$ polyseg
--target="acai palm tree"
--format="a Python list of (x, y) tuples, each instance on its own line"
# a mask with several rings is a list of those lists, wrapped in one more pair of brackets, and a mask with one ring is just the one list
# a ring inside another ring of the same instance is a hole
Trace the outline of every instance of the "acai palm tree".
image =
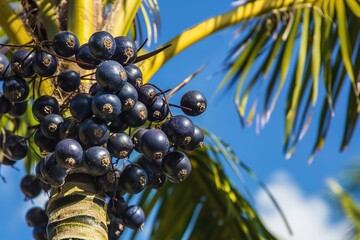
[[(344, 150), (348, 145), (354, 131), (358, 116), (359, 102), (358, 85), (360, 66), (359, 42), (360, 4), (357, 0), (259, 0), (237, 1), (232, 10), (207, 19), (180, 33), (154, 51), (149, 51), (140, 45), (145, 41), (144, 35), (152, 36), (160, 26), (160, 13), (158, 3), (153, 0), (139, 0), (87, 1), (83, 0), (61, 1), (40, 0), (36, 1), (12, 1), (0, 0), (1, 8), (0, 13), (1, 37), (4, 53), (11, 57), (13, 48), (46, 48), (59, 31), (69, 31), (75, 34), (81, 44), (87, 43), (91, 35), (98, 31), (106, 31), (115, 36), (127, 36), (138, 42), (139, 54), (135, 64), (142, 70), (144, 83), (151, 82), (151, 78), (160, 68), (183, 50), (225, 28), (236, 27), (241, 34), (224, 64), (225, 74), (224, 79), (219, 85), (219, 91), (226, 92), (235, 86), (236, 90), (234, 98), (241, 122), (246, 126), (258, 117), (260, 127), (265, 126), (287, 81), (290, 81), (287, 95), (284, 136), (284, 152), (286, 157), (291, 157), (297, 144), (309, 128), (316, 103), (323, 101), (317, 136), (309, 161), (313, 160), (315, 152), (323, 146), (340, 92), (344, 87), (348, 89), (348, 100), (347, 113), (340, 150)], [(250, 169), (236, 157), (230, 146), (225, 142), (204, 129), (205, 138), (204, 147), (187, 153), (192, 163), (192, 172), (184, 183), (176, 184), (167, 183), (158, 190), (146, 189), (138, 195), (126, 196), (128, 200), (135, 198), (147, 216), (151, 215), (154, 219), (148, 237), (156, 239), (182, 239), (185, 235), (195, 239), (277, 239), (266, 228), (252, 205), (236, 184), (241, 181), (240, 169), (254, 176)], [(109, 223), (105, 194), (98, 189), (94, 178), (75, 175), (67, 178), (62, 188), (51, 188), (47, 211), (48, 216), (47, 239), (108, 239), (107, 227)], [(31, 83), (27, 112), (19, 118), (6, 114), (1, 117), (1, 128), (23, 136), (32, 136), (33, 127), (39, 124), (32, 116), (31, 105), (40, 95), (50, 95), (59, 92), (53, 78), (34, 77)], [(24, 160), (26, 172), (31, 173), (42, 156), (30, 137), (28, 142), (30, 150)], [(72, 64), (60, 62), (58, 70), (69, 68)], [(323, 96), (318, 94), (321, 87), (327, 93)], [(89, 80), (82, 80), (85, 90)], [(136, 237), (139, 231), (132, 231), (132, 237)], [(124, 226), (119, 222), (119, 235)], [(266, 191), (265, 185), (254, 177)], [(282, 215), (280, 208), (273, 199), (274, 203)], [(195, 77), (195, 73), (183, 82)]]

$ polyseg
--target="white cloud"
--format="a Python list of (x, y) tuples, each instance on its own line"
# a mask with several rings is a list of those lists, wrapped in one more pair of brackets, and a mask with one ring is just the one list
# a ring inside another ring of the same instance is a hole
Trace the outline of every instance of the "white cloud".
[(346, 221), (333, 222), (330, 220), (332, 207), (324, 199), (321, 195), (306, 195), (296, 184), (287, 173), (283, 171), (280, 171), (275, 173), (267, 184), (267, 186), (276, 199), (286, 216), (293, 231), (293, 235), (290, 235), (286, 228), (284, 223), (279, 214), (264, 191), (258, 191), (255, 195), (256, 205), (260, 215), (270, 230), (281, 240), (337, 240), (344, 239), (348, 230), (348, 225)]

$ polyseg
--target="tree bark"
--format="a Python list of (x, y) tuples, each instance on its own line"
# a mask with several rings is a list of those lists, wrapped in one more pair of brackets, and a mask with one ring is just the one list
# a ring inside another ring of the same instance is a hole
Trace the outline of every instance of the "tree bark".
[(107, 217), (105, 208), (106, 204), (105, 200), (105, 196), (102, 191), (97, 188), (95, 178), (82, 174), (72, 174), (67, 177), (63, 186), (58, 189), (52, 189), (50, 198), (47, 209), (47, 213), (49, 217), (47, 228), (47, 239), (51, 240), (70, 239), (106, 240), (108, 239), (107, 228)]

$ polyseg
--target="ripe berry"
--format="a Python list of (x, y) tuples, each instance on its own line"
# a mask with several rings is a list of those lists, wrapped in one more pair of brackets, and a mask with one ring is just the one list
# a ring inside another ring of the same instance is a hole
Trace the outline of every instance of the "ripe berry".
[(11, 108), (8, 114), (13, 117), (18, 118), (22, 116), (27, 111), (28, 101), (24, 101), (20, 102), (16, 102), (18, 103), (13, 102), (11, 105)]
[(134, 148), (137, 152), (142, 153), (141, 147), (142, 145), (141, 140), (144, 133), (148, 131), (149, 130), (145, 128), (141, 128), (137, 130), (134, 134), (132, 138), (132, 141), (134, 145)]
[(88, 118), (86, 119), (80, 123), (79, 128), (79, 138), (82, 144), (88, 146), (101, 145), (105, 143), (108, 139), (110, 133), (106, 123), (103, 122), (95, 118)]
[(40, 150), (40, 152), (53, 152), (58, 141), (56, 140), (58, 139), (52, 139), (48, 138), (42, 133), (41, 129), (36, 129), (34, 136), (34, 141), (36, 145)]
[(27, 82), (22, 78), (15, 75), (11, 76), (4, 81), (3, 84), (3, 90), (5, 97), (11, 101), (12, 102), (21, 102), (25, 100), (28, 96), (29, 94), (29, 86)]
[(109, 138), (107, 142), (107, 148), (109, 151), (111, 156), (117, 158), (125, 158), (129, 156), (133, 149), (133, 143), (129, 135), (125, 133), (121, 132), (122, 133), (116, 133), (114, 134), (110, 137)]
[(99, 64), (99, 66), (97, 67), (95, 75), (96, 75), (96, 80), (100, 87), (106, 91), (119, 91), (124, 85), (127, 80), (127, 77), (126, 72), (122, 65), (115, 61), (111, 60), (107, 60)]
[(168, 152), (170, 145), (168, 138), (164, 132), (162, 130), (158, 129), (149, 129), (148, 131), (144, 133), (141, 139), (141, 149), (144, 156), (151, 160), (161, 159)]
[(5, 114), (9, 112), (12, 106), (11, 101), (7, 99), (3, 93), (0, 93), (0, 114)]
[(124, 224), (122, 219), (117, 217), (114, 217), (110, 218), (110, 223), (111, 224), (107, 225), (108, 229), (108, 239), (111, 240), (115, 240), (119, 239), (119, 238), (121, 234), (124, 230)]
[(81, 45), (78, 51), (75, 56), (78, 66), (79, 66), (84, 69), (88, 70), (93, 69), (95, 69), (97, 65), (101, 63), (101, 60), (97, 59), (92, 55), (90, 51), (87, 43), (86, 43), (82, 45)]
[(124, 68), (126, 72), (128, 77), (127, 81), (135, 87), (138, 88), (143, 85), (143, 81), (142, 74), (141, 70), (137, 66), (133, 64), (130, 64), (124, 67)]
[(66, 92), (72, 92), (78, 89), (80, 86), (81, 81), (79, 73), (73, 70), (69, 69), (63, 71), (58, 75), (57, 82), (59, 85), (60, 89), (61, 89)]
[(157, 97), (157, 93), (155, 88), (153, 86), (149, 85), (144, 85), (137, 88), (138, 92), (138, 100), (142, 102), (142, 103), (148, 107), (150, 107), (155, 101)]
[(121, 218), (124, 212), (127, 210), (128, 206), (127, 202), (125, 200), (120, 194), (116, 194), (115, 199), (114, 198), (110, 198), (108, 202), (108, 207), (107, 205), (108, 213), (109, 213), (114, 216), (117, 217)]
[(56, 54), (63, 57), (70, 57), (77, 53), (77, 52), (79, 48), (79, 41), (75, 34), (71, 32), (67, 31), (61, 31), (56, 34), (53, 39), (53, 43), (52, 46)]
[(36, 120), (41, 121), (46, 115), (53, 114), (58, 114), (60, 109), (59, 104), (56, 98), (52, 96), (46, 95), (45, 95), (38, 97), (33, 103), (32, 108), (32, 112)]
[(3, 152), (5, 156), (12, 160), (18, 160), (22, 159), (27, 156), (28, 150), (28, 145), (26, 140), (24, 137), (17, 135), (10, 135), (6, 137)]
[(207, 101), (204, 95), (196, 90), (192, 90), (187, 92), (182, 96), (180, 105), (183, 107), (182, 110), (184, 113), (190, 116), (196, 116), (201, 114), (206, 110), (207, 106)]
[(90, 37), (88, 43), (89, 49), (92, 55), (96, 58), (102, 60), (107, 60), (111, 58), (114, 54), (115, 53), (116, 45), (115, 41), (111, 34), (105, 31), (100, 31), (93, 33)]
[(114, 55), (112, 59), (116, 61), (125, 66), (126, 65), (133, 63), (137, 56), (137, 48), (135, 42), (130, 39), (130, 38), (124, 36), (120, 36), (115, 38), (116, 46), (116, 50)]
[(97, 93), (102, 90), (102, 89), (98, 83), (96, 82), (93, 84), (92, 84), (89, 90), (89, 94), (91, 94), (93, 96)]
[(124, 224), (128, 227), (134, 230), (138, 229), (142, 230), (145, 220), (145, 215), (141, 207), (140, 206), (132, 205), (134, 206), (129, 206), (129, 207), (125, 213), (124, 212), (123, 218)]
[(160, 122), (164, 120), (168, 115), (169, 113), (169, 109), (165, 102), (162, 98), (158, 97), (157, 97), (155, 101), (150, 105), (152, 106), (147, 107), (148, 113), (148, 120), (154, 122)]
[(145, 123), (147, 119), (148, 115), (147, 109), (145, 105), (142, 102), (138, 101), (134, 104), (136, 105), (128, 111), (124, 112), (124, 119), (127, 124), (131, 127), (139, 127)]
[(59, 139), (59, 132), (60, 126), (64, 120), (63, 119), (60, 115), (56, 114), (48, 114), (50, 115), (46, 115), (40, 122), (40, 128), (45, 137), (53, 139)]
[(78, 122), (80, 122), (87, 118), (92, 116), (93, 114), (91, 109), (91, 105), (93, 97), (92, 95), (85, 93), (80, 93), (76, 95), (71, 99), (69, 107), (70, 107), (70, 112), (73, 118)]
[(162, 159), (162, 163), (161, 166), (163, 171), (167, 176), (169, 180), (170, 181), (176, 183), (183, 181), (190, 174), (191, 168), (191, 164), (189, 159), (185, 153), (178, 151), (174, 151), (169, 153)]
[(110, 132), (115, 133), (123, 132), (125, 130), (129, 127), (128, 125), (123, 118), (123, 115), (121, 114), (114, 119), (113, 118), (109, 126), (109, 128)]
[(33, 63), (34, 61), (35, 53), (26, 49), (19, 49), (15, 51), (10, 60), (11, 68), (13, 72), (17, 75), (25, 78), (34, 75)]
[(68, 175), (69, 169), (63, 167), (58, 164), (53, 153), (50, 153), (47, 155), (38, 162), (36, 168), (36, 174), (39, 179), (43, 182), (47, 184), (49, 184), (53, 187), (59, 187), (63, 185), (65, 181), (66, 176)]
[(121, 112), (121, 103), (119, 98), (114, 94), (107, 92), (101, 91), (94, 95), (91, 105), (92, 111), (96, 118), (97, 118), (103, 121), (111, 121), (116, 118), (118, 117), (118, 116)]
[(139, 165), (145, 170), (148, 176), (148, 182), (147, 187), (153, 189), (157, 189), (164, 185), (167, 179), (167, 178), (164, 172), (162, 171), (161, 166), (162, 159), (152, 160), (150, 160), (144, 157), (141, 157), (135, 162)]
[(69, 119), (64, 119), (64, 121), (60, 126), (59, 133), (60, 139), (71, 138), (77, 140), (78, 140), (78, 127), (79, 127), (75, 120), (68, 118)]
[(132, 85), (130, 83), (126, 82), (119, 92), (117, 92), (117, 96), (118, 96), (122, 104), (122, 111), (127, 111), (131, 109), (135, 104), (138, 100), (138, 94), (136, 88)]
[(40, 193), (42, 189), (40, 184), (36, 176), (30, 175), (26, 175), (21, 179), (20, 186), (21, 190), (24, 195), (29, 199), (31, 199), (37, 197)]
[(145, 188), (148, 181), (148, 177), (144, 169), (140, 166), (136, 164), (129, 164), (131, 165), (127, 165), (121, 173), (119, 181), (121, 188), (130, 194), (136, 194), (140, 192)]
[(33, 227), (34, 227), (39, 224), (43, 223), (47, 223), (48, 219), (45, 210), (39, 207), (31, 207), (26, 213), (25, 218), (28, 225), (28, 226)]
[(65, 138), (58, 142), (55, 148), (54, 153), (55, 158), (59, 165), (60, 165), (66, 168), (73, 168), (80, 165), (81, 162), (83, 158), (83, 150), (79, 142), (73, 139), (69, 138)]
[(194, 125), (194, 133), (191, 138), (191, 141), (186, 145), (180, 145), (181, 147), (182, 148), (186, 150), (191, 151), (197, 148), (202, 148), (203, 146), (204, 137), (204, 133), (202, 131), (198, 126)]
[(57, 68), (57, 60), (55, 56), (46, 52), (40, 51), (36, 51), (35, 54), (33, 66), (34, 70), (36, 74), (42, 77), (46, 77), (51, 76), (56, 72)]
[(81, 166), (82, 170), (85, 173), (95, 177), (104, 175), (105, 174), (110, 170), (112, 165), (111, 158), (109, 151), (105, 148), (101, 146), (94, 146), (87, 149), (84, 154), (84, 160)]
[(191, 140), (192, 136), (194, 133), (194, 126), (192, 122), (188, 117), (181, 115), (177, 115), (169, 118), (169, 120), (166, 125), (162, 128), (163, 130), (166, 134), (171, 142), (177, 145), (188, 145)]
[(37, 225), (33, 228), (33, 232), (32, 233), (34, 240), (47, 240), (47, 234), (46, 230), (47, 226), (47, 221), (46, 223), (42, 223)]

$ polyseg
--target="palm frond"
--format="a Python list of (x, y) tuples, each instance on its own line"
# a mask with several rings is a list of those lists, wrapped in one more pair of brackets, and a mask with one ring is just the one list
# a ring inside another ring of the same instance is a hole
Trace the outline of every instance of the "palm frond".
[[(231, 85), (236, 86), (235, 101), (242, 124), (246, 121), (248, 126), (254, 114), (260, 116), (260, 127), (264, 127), (269, 120), (279, 97), (283, 92), (287, 91), (285, 119), (285, 130), (283, 148), (286, 157), (290, 158), (294, 152), (296, 144), (303, 137), (311, 122), (315, 106), (318, 100), (319, 85), (322, 79), (326, 92), (324, 99), (323, 109), (318, 127), (318, 134), (308, 161), (312, 161), (314, 154), (322, 149), (331, 119), (334, 114), (334, 107), (338, 100), (337, 96), (345, 87), (349, 87), (348, 115), (345, 123), (341, 151), (347, 147), (352, 136), (356, 125), (359, 107), (358, 87), (356, 81), (356, 77), (359, 73), (359, 46), (358, 41), (360, 29), (360, 20), (356, 11), (360, 6), (356, 1), (328, 1), (307, 2), (300, 6), (295, 1), (287, 6), (275, 9), (256, 19), (243, 30), (245, 34), (238, 39), (239, 44), (235, 45), (227, 59), (231, 59), (226, 64), (228, 71), (219, 88)], [(263, 108), (254, 112), (254, 104), (258, 102), (261, 98)], [(264, 35), (269, 37), (262, 41)], [(344, 82), (344, 78), (350, 81)], [(251, 101), (255, 103), (249, 105)]]

